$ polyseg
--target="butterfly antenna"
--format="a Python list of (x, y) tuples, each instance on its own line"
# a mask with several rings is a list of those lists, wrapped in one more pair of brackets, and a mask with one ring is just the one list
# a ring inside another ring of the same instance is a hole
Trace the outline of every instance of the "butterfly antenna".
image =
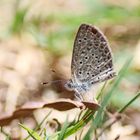
[(56, 80), (48, 82), (43, 82), (42, 85), (45, 85), (54, 84), (65, 81), (66, 80)]
[[(43, 82), (42, 85), (49, 85), (59, 83), (67, 81), (65, 80), (55, 80), (53, 81), (48, 81), (50, 82), (46, 81), (48, 82)], [(53, 69), (50, 69), (50, 71), (56, 74), (58, 73)], [(60, 75), (60, 74), (59, 73), (59, 75)], [(62, 76), (63, 76), (63, 75), (62, 74)]]

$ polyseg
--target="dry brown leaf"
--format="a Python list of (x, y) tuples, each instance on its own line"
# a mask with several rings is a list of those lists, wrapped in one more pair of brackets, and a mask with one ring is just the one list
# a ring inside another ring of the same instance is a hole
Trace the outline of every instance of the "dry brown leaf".
[(63, 99), (53, 102), (47, 103), (49, 102), (28, 102), (25, 104), (20, 108), (15, 111), (11, 114), (4, 114), (0, 116), (0, 126), (3, 126), (9, 124), (12, 120), (23, 117), (32, 116), (34, 115), (32, 114), (34, 110), (39, 109), (46, 107), (55, 109), (60, 111), (64, 111), (72, 109), (77, 108), (83, 109), (88, 108), (92, 110), (97, 110), (97, 109), (99, 106), (100, 105), (94, 102), (90, 102), (84, 101), (83, 102), (75, 101), (68, 99)]

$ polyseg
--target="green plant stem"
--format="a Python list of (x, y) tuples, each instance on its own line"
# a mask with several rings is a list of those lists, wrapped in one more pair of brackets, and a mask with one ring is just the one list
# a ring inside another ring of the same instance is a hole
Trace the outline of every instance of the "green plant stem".
[(127, 107), (131, 104), (140, 96), (140, 92), (135, 95), (137, 96), (135, 96), (123, 107), (117, 112), (120, 113), (121, 113), (125, 111)]
[(101, 96), (102, 96), (103, 92), (104, 89), (107, 84), (107, 81), (105, 81), (104, 85), (102, 87), (100, 92), (97, 97), (97, 99), (98, 101)]
[(63, 140), (67, 129), (69, 125), (68, 120), (68, 116), (67, 118), (60, 133), (58, 139), (59, 140)]
[[(121, 118), (120, 114), (118, 117), (118, 115), (112, 120), (114, 121), (112, 121), (102, 129), (102, 131), (97, 135), (98, 139), (103, 133), (103, 132), (115, 123), (121, 119)], [(135, 94), (137, 95), (133, 97), (135, 98), (133, 98), (124, 106), (117, 112), (120, 113), (121, 113), (125, 111), (127, 107), (135, 101), (140, 95), (140, 93), (137, 93), (139, 94)], [(93, 139), (96, 140), (96, 139), (97, 138)]]
[[(87, 111), (80, 121), (75, 124), (75, 126), (73, 126), (69, 127), (65, 133), (64, 138), (66, 138), (71, 135), (75, 133), (82, 128), (92, 119), (95, 112), (96, 111), (87, 110)], [(59, 136), (60, 132), (55, 133), (52, 137), (51, 135), (49, 139), (52, 140), (57, 140), (58, 138), (58, 134)]]
[(125, 74), (132, 60), (132, 57), (130, 57), (123, 66), (119, 73), (119, 75), (111, 88), (101, 103), (101, 106), (98, 110), (97, 114), (95, 118), (92, 122), (91, 126), (88, 131), (86, 135), (85, 135), (83, 140), (90, 140), (90, 136), (93, 131), (98, 127), (99, 127), (102, 122), (102, 118), (104, 111), (104, 110), (113, 94), (115, 90), (118, 86)]
[[(99, 133), (97, 137), (100, 137), (103, 133), (104, 131), (110, 127), (115, 123), (121, 119), (121, 116), (118, 114), (114, 119), (114, 120), (110, 122), (112, 123), (110, 123), (104, 127), (100, 133)], [(140, 93), (137, 93), (136, 96), (135, 96), (124, 106), (117, 112), (120, 113), (121, 113), (125, 111), (128, 107), (129, 106), (140, 96)], [(116, 114), (117, 114), (117, 113), (116, 112)]]
[[(50, 111), (44, 118), (37, 126), (35, 129), (32, 130), (37, 131), (41, 126), (51, 113), (53, 111)], [(31, 136), (29, 134), (24, 140), (29, 140), (27, 139)]]
[(6, 136), (6, 140), (11, 140), (10, 134), (8, 134), (8, 133), (4, 131), (2, 127), (0, 127), (0, 132), (4, 134)]

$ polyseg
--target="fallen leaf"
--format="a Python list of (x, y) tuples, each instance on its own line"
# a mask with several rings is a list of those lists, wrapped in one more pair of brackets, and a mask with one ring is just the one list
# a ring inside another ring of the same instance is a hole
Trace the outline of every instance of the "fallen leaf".
[(0, 116), (0, 126), (8, 125), (12, 120), (19, 118), (21, 118), (29, 116), (33, 116), (33, 111), (37, 109), (45, 108), (46, 107), (55, 109), (61, 111), (65, 111), (76, 108), (83, 109), (88, 108), (92, 110), (97, 110), (99, 106), (100, 105), (94, 102), (90, 102), (84, 101), (83, 102), (75, 101), (68, 99), (60, 99), (60, 100), (48, 103), (49, 102), (28, 102), (25, 104), (20, 108), (14, 111), (13, 113), (9, 114), (4, 114)]

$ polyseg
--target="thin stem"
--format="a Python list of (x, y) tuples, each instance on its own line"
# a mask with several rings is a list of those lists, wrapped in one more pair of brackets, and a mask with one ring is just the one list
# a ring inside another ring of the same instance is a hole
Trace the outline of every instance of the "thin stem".
[(102, 87), (100, 92), (97, 97), (97, 99), (98, 101), (101, 96), (102, 96), (103, 92), (104, 89), (107, 84), (107, 81), (105, 81), (104, 85)]
[[(124, 112), (126, 108), (136, 100), (140, 95), (140, 93), (137, 93), (139, 94), (135, 94), (137, 95), (131, 99), (127, 104), (118, 111), (119, 112), (115, 114), (117, 114), (119, 115), (117, 115), (113, 121), (108, 123), (102, 130), (98, 135), (97, 137), (100, 137), (106, 129), (110, 128), (112, 125), (121, 119), (121, 116), (119, 114), (119, 113), (120, 113)], [(96, 140), (95, 138), (94, 140)]]
[(140, 91), (137, 95), (136, 93), (136, 96), (135, 96), (123, 107), (117, 112), (120, 113), (124, 112), (125, 109), (131, 104), (140, 96)]
[[(35, 129), (32, 130), (37, 131), (41, 126), (47, 118), (51, 113), (53, 111), (50, 111), (44, 118), (37, 126)], [(29, 134), (24, 140), (29, 140), (27, 139), (31, 136)]]

